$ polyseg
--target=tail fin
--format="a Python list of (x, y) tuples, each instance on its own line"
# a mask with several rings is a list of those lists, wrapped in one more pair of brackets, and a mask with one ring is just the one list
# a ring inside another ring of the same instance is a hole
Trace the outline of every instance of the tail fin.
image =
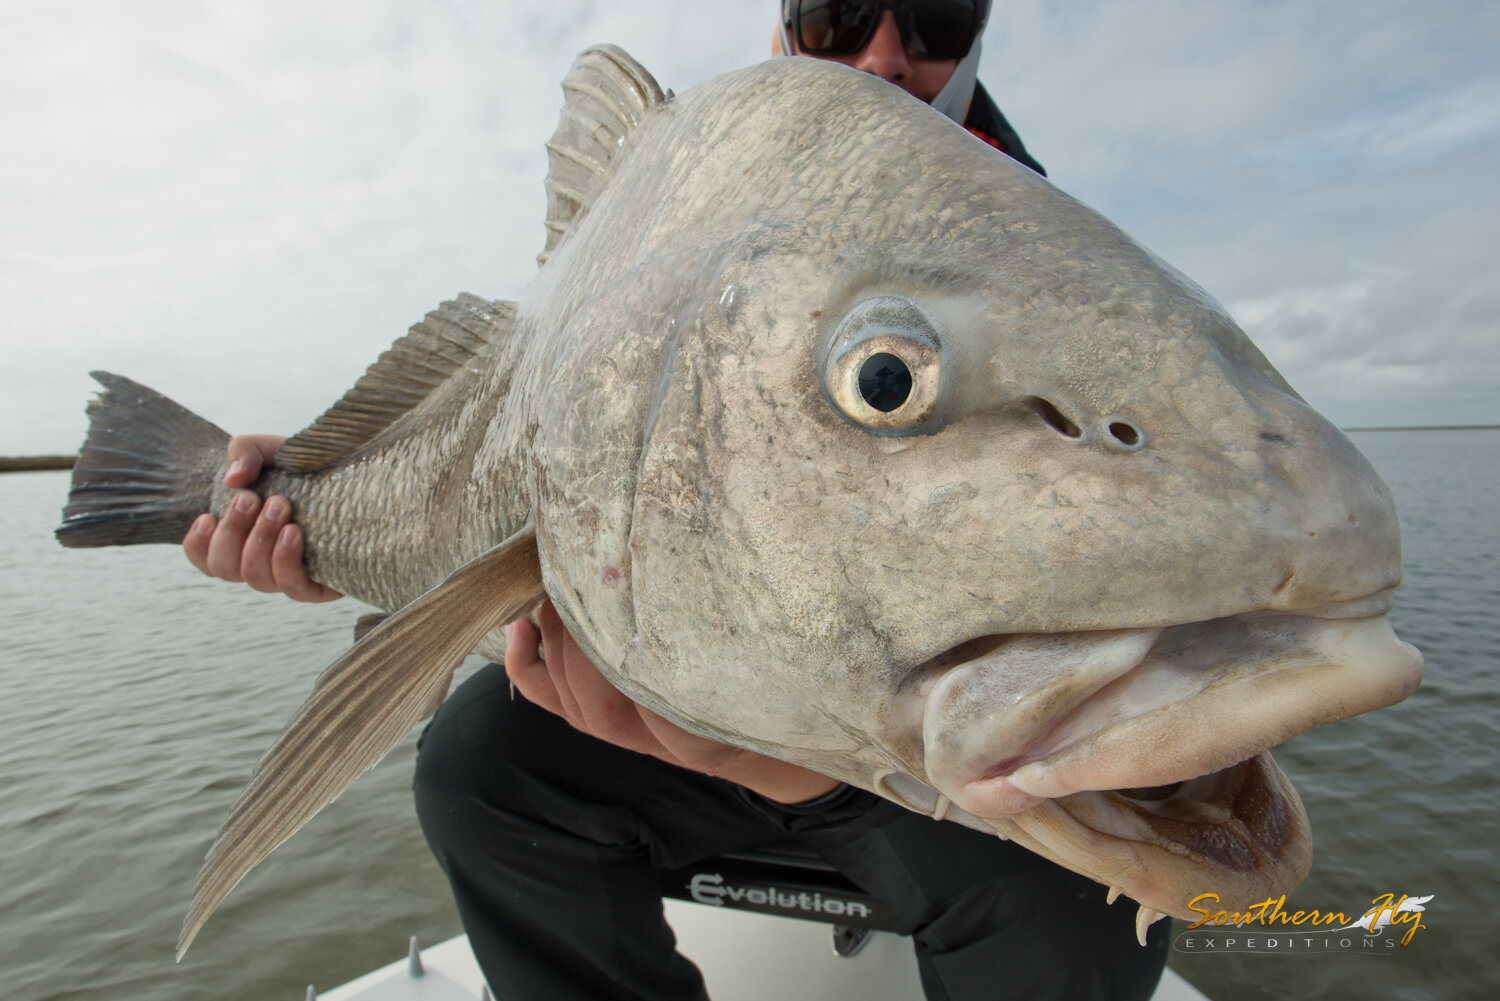
[(198, 515), (209, 509), (211, 495), (224, 463), (228, 433), (150, 389), (118, 375), (97, 371), (90, 373), (105, 389), (87, 408), (91, 426), (72, 474), (72, 487), (56, 537), (63, 546), (82, 547), (179, 542)]

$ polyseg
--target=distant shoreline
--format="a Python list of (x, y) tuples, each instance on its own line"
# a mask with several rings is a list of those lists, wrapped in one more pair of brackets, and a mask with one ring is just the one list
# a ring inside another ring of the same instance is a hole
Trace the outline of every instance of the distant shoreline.
[(1378, 426), (1343, 428), (1343, 432), (1428, 431), (1493, 430), (1500, 429), (1500, 424), (1474, 424), (1470, 425), (1436, 425), (1414, 426)]
[(47, 455), (10, 457), (0, 456), (0, 473), (31, 471), (72, 469), (77, 457), (74, 453), (65, 455)]

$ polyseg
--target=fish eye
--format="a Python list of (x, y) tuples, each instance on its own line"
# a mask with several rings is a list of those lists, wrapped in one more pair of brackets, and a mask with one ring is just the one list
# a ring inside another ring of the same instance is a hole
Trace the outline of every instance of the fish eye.
[(872, 355), (861, 365), (858, 376), (858, 385), (860, 394), (867, 404), (884, 414), (894, 411), (909, 398), (913, 382), (911, 370), (898, 356), (883, 351)]
[(829, 396), (845, 418), (873, 433), (888, 436), (922, 432), (936, 411), (941, 380), (941, 359), (936, 329), (927, 315), (910, 300), (886, 295), (860, 303), (839, 322), (826, 355), (825, 376)]

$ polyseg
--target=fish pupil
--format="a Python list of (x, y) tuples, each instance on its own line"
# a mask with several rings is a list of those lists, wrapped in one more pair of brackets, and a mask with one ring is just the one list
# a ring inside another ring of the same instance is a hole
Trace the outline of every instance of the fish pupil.
[(901, 359), (891, 353), (881, 352), (871, 356), (861, 366), (858, 378), (859, 390), (864, 400), (874, 409), (887, 413), (898, 409), (910, 396), (913, 382), (911, 370)]

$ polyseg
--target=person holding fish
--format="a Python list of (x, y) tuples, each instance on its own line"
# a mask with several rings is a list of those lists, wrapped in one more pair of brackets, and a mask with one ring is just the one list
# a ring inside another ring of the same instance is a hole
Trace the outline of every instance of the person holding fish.
[[(1131, 905), (1109, 906), (1102, 887), (1020, 847), (955, 824), (937, 821), (807, 769), (689, 733), (621, 694), (591, 663), (545, 600), (534, 618), (507, 626), (505, 665), (489, 665), (454, 691), (435, 716), (421, 741), (414, 788), (425, 833), (450, 880), (472, 946), (488, 979), (509, 998), (705, 998), (698, 970), (677, 952), (662, 916), (656, 870), (721, 854), (795, 842), (816, 852), (868, 891), (900, 909), (899, 931), (912, 937), (928, 999), (1145, 999), (1152, 994), (1165, 962), (1168, 924), (1157, 924), (1140, 947)], [(840, 62), (891, 82), (963, 125), (982, 140), (1039, 173), (1043, 171), (975, 78), (989, 0), (783, 0), (775, 52)], [(332, 601), (339, 593), (309, 578), (301, 565), (303, 538), (287, 500), (242, 490), (221, 521), (202, 514), (183, 542), (188, 559), (204, 573), (303, 601)], [(229, 442), (228, 487), (247, 488), (273, 459), (282, 438), (243, 435)]]

